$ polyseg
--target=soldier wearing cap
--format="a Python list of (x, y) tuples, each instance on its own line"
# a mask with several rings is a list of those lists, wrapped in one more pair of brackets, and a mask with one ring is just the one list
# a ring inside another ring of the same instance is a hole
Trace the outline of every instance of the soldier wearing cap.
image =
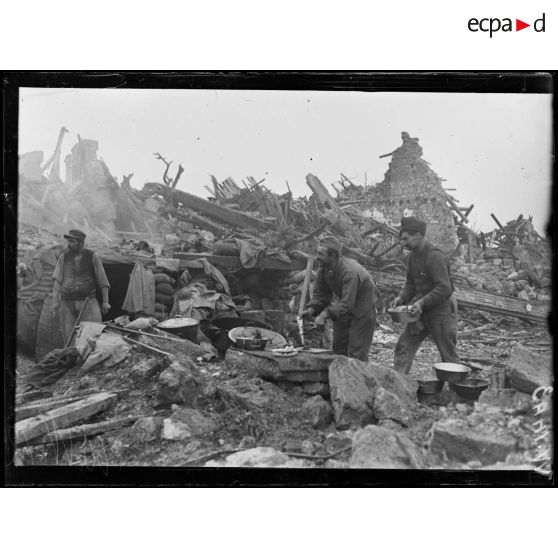
[(435, 342), (443, 362), (460, 362), (457, 352), (457, 305), (453, 292), (453, 286), (450, 274), (449, 262), (441, 250), (425, 239), (426, 223), (414, 217), (403, 217), (401, 221), (400, 236), (403, 246), (411, 252), (407, 266), (407, 279), (404, 288), (392, 303), (393, 307), (405, 304), (412, 304), (410, 314), (420, 316), (419, 322), (407, 324), (396, 345), (394, 359), (394, 367), (398, 372), (408, 373), (418, 349), (427, 336), (431, 335)]
[[(64, 341), (69, 340), (79, 316), (81, 321), (102, 322), (101, 313), (106, 314), (110, 309), (108, 294), (110, 286), (103, 267), (100, 255), (83, 247), (86, 235), (82, 231), (73, 229), (63, 237), (67, 239), (67, 249), (63, 251), (58, 260), (53, 273), (54, 284), (53, 291), (53, 310), (59, 312), (60, 323)], [(96, 296), (97, 288), (102, 292), (102, 306), (100, 306)]]
[[(319, 267), (314, 295), (307, 308), (303, 313), (303, 317), (316, 316), (315, 325), (322, 328), (328, 316), (333, 322), (333, 353), (349, 356), (366, 362), (373, 337), (376, 320), (376, 310), (375, 306), (379, 293), (369, 273), (357, 261), (342, 256), (342, 247), (336, 237), (329, 236), (320, 240), (317, 257)], [(335, 295), (336, 301), (331, 303)]]

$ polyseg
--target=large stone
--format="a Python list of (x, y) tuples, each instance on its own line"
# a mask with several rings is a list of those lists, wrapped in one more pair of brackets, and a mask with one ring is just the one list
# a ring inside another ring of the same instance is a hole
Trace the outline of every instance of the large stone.
[(489, 464), (504, 461), (507, 455), (515, 451), (517, 444), (516, 439), (504, 432), (491, 432), (481, 428), (474, 429), (461, 420), (455, 419), (447, 419), (434, 424), (432, 433), (431, 452), (441, 455), (446, 455), (449, 459), (466, 463), (473, 460), (477, 460), (484, 464)]
[(230, 455), (223, 461), (214, 460), (206, 463), (205, 466), (210, 467), (222, 466), (227, 467), (287, 467), (291, 462), (296, 467), (296, 462), (291, 460), (289, 456), (273, 448), (261, 446), (237, 452)]
[(548, 386), (552, 385), (551, 371), (552, 373), (551, 357), (531, 351), (521, 346), (516, 346), (510, 354), (509, 363), (510, 370), (509, 375), (510, 383), (513, 388), (528, 394), (532, 394), (535, 389), (540, 386)]
[(329, 425), (332, 419), (333, 412), (330, 404), (323, 399), (320, 395), (313, 396), (305, 402), (302, 407), (302, 413), (304, 418), (315, 428), (323, 428)]
[(189, 360), (183, 359), (179, 362), (174, 360), (169, 367), (160, 374), (157, 385), (156, 406), (169, 406), (174, 403), (181, 404), (193, 407), (197, 404), (197, 400), (199, 393), (199, 386), (195, 375), (197, 371), (193, 362)]
[(379, 386), (376, 391), (373, 406), (375, 418), (379, 421), (390, 419), (406, 426), (410, 423), (411, 417), (408, 407), (397, 395)]
[(368, 363), (367, 368), (369, 372), (373, 375), (379, 385), (386, 390), (394, 394), (410, 409), (414, 409), (417, 404), (417, 395), (418, 385), (417, 381), (412, 378), (408, 375), (400, 373), (391, 368), (372, 363)]
[(374, 419), (373, 404), (377, 381), (365, 363), (356, 359), (344, 357), (339, 357), (329, 366), (329, 380), (331, 399), (336, 424), (338, 428), (347, 428), (353, 425), (363, 425), (371, 423)]
[(403, 435), (376, 425), (369, 425), (357, 431), (354, 436), (352, 453), (349, 466), (353, 468), (392, 469), (407, 469), (420, 467), (422, 463), (419, 450), (407, 439)]
[(154, 440), (158, 438), (161, 432), (163, 424), (163, 419), (160, 417), (146, 417), (137, 420), (131, 428), (131, 434), (136, 442), (145, 442)]
[(162, 438), (167, 440), (178, 441), (182, 441), (192, 437), (192, 433), (189, 427), (185, 423), (175, 420), (171, 418), (165, 418), (163, 422)]
[(172, 413), (171, 418), (174, 422), (179, 422), (187, 426), (192, 436), (201, 436), (209, 434), (217, 430), (219, 426), (212, 419), (204, 416), (197, 410), (189, 408), (179, 408)]

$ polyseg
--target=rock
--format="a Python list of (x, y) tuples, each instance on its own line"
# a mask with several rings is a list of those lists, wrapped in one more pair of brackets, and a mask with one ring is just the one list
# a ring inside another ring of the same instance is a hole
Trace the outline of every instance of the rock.
[(330, 393), (329, 385), (325, 382), (303, 382), (301, 385), (304, 393), (311, 395), (319, 395), (327, 397)]
[(330, 469), (343, 469), (347, 468), (347, 464), (341, 461), (334, 459), (329, 459), (324, 463), (324, 467)]
[(372, 374), (381, 387), (397, 396), (408, 409), (414, 409), (417, 404), (417, 396), (418, 384), (416, 380), (405, 374), (400, 373), (391, 368), (371, 363), (367, 363), (367, 370)]
[(237, 452), (227, 456), (224, 462), (216, 461), (210, 461), (205, 464), (206, 467), (218, 466), (231, 467), (285, 467), (289, 463), (290, 459), (287, 455), (271, 447), (266, 447), (261, 446)]
[(247, 411), (263, 411), (269, 404), (269, 397), (256, 385), (245, 383), (239, 384), (228, 384), (217, 386), (217, 393), (224, 401), (232, 401)]
[(192, 434), (188, 426), (182, 422), (173, 420), (172, 418), (165, 418), (163, 421), (163, 425), (162, 438), (167, 440), (180, 441), (187, 439), (192, 437)]
[(187, 444), (184, 448), (184, 452), (185, 454), (189, 454), (193, 453), (201, 448), (202, 444), (199, 440), (193, 440)]
[(312, 455), (314, 452), (314, 447), (311, 441), (309, 440), (305, 440), (300, 444), (301, 452), (302, 453), (306, 455)]
[(505, 389), (497, 390), (489, 389), (482, 392), (478, 400), (475, 404), (475, 410), (479, 409), (481, 412), (486, 405), (497, 407), (503, 409), (513, 410), (514, 414), (526, 414), (533, 410), (533, 403), (530, 395), (511, 389)]
[(517, 346), (512, 351), (509, 358), (509, 379), (512, 387), (517, 390), (531, 395), (536, 388), (540, 386), (548, 386), (552, 385), (552, 380), (551, 376), (552, 368), (550, 356), (540, 354), (529, 350), (521, 346)]
[(410, 423), (411, 417), (407, 407), (398, 396), (382, 387), (378, 387), (375, 394), (373, 405), (373, 410), (375, 418), (379, 421), (390, 419), (407, 426)]
[(484, 418), (482, 414), (478, 412), (472, 412), (467, 418), (467, 422), (469, 425), (474, 427), (480, 425), (483, 421), (484, 423)]
[(136, 442), (145, 442), (154, 440), (158, 438), (161, 432), (163, 424), (163, 419), (160, 417), (146, 417), (137, 420), (131, 428), (131, 434)]
[(473, 429), (462, 421), (454, 419), (448, 419), (435, 423), (432, 431), (431, 452), (446, 456), (450, 459), (466, 463), (473, 460), (478, 460), (485, 465), (504, 460), (509, 453), (515, 451), (517, 444), (516, 440), (503, 431), (499, 433)]
[(526, 290), (522, 290), (518, 292), (517, 297), (518, 298), (524, 300), (530, 300), (530, 298)]
[(239, 444), (239, 448), (242, 449), (247, 449), (252, 448), (256, 446), (256, 441), (254, 437), (250, 436), (244, 436), (240, 442)]
[(140, 361), (130, 369), (130, 375), (135, 385), (143, 385), (164, 369), (169, 363), (164, 356), (160, 358), (151, 358), (145, 361)]
[(385, 419), (387, 420), (380, 420), (377, 425), (383, 428), (384, 428), (395, 431), (399, 431), (403, 430), (404, 426), (399, 422), (389, 419)]
[(182, 423), (188, 427), (188, 429), (193, 437), (206, 435), (218, 430), (218, 425), (213, 420), (203, 415), (198, 410), (187, 408), (180, 408), (170, 416), (173, 421)]
[(395, 469), (404, 469), (415, 468), (417, 464), (412, 465), (411, 461), (420, 463), (419, 452), (409, 440), (405, 439), (402, 435), (376, 425), (369, 425), (357, 431), (353, 439), (353, 449), (349, 464), (350, 468)]
[(339, 357), (332, 362), (329, 367), (329, 383), (334, 416), (338, 428), (347, 428), (354, 424), (359, 425), (367, 424), (374, 421), (373, 404), (377, 381), (373, 375), (368, 369), (367, 364), (359, 360), (345, 357)]
[[(339, 435), (334, 433), (326, 437), (323, 443), (323, 449), (326, 454), (330, 454), (347, 448), (352, 446), (352, 437), (348, 436)], [(345, 455), (344, 453), (341, 455)]]
[(186, 405), (193, 408), (197, 404), (197, 400), (199, 393), (199, 387), (195, 375), (197, 371), (193, 362), (189, 360), (184, 359), (179, 362), (174, 360), (170, 366), (161, 373), (157, 383), (156, 406), (169, 406), (174, 403)]
[(333, 416), (333, 412), (330, 404), (323, 399), (320, 395), (316, 395), (305, 402), (302, 407), (302, 416), (315, 428), (322, 428), (329, 425)]

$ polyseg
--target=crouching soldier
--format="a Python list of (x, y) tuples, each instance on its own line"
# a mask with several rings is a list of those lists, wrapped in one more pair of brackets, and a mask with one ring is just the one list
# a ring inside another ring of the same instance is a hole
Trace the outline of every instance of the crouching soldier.
[[(315, 317), (316, 327), (323, 327), (327, 318), (333, 320), (333, 336), (332, 347), (334, 353), (367, 361), (376, 322), (376, 304), (379, 293), (370, 274), (356, 261), (342, 256), (342, 247), (337, 238), (330, 236), (320, 240), (317, 257), (319, 267), (314, 295), (302, 317)], [(338, 298), (332, 303), (334, 295)]]

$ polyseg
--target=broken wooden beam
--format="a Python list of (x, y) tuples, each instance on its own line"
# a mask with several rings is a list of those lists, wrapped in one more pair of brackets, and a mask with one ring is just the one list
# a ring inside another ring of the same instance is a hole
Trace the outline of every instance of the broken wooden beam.
[[(217, 220), (228, 225), (241, 228), (252, 227), (260, 231), (265, 231), (273, 228), (273, 224), (267, 222), (261, 219), (234, 209), (218, 204), (186, 192), (179, 190), (175, 190), (176, 200), (187, 208)], [(170, 188), (163, 186), (163, 190), (168, 196)]]
[(16, 422), (15, 427), (15, 435), (16, 445), (22, 445), (49, 432), (70, 426), (82, 420), (106, 410), (116, 403), (118, 397), (116, 393), (102, 392), (49, 411), (40, 415), (32, 417)]
[[(200, 253), (174, 252), (172, 257), (181, 260), (180, 265), (180, 269), (187, 269), (189, 261), (204, 258), (210, 263), (219, 267), (238, 269), (243, 268), (239, 256), (216, 255), (209, 253)], [(303, 262), (297, 259), (292, 259), (291, 263), (288, 263), (270, 258), (262, 257), (258, 263), (258, 269), (263, 269), (289, 271), (305, 269), (306, 261)]]
[(56, 430), (34, 439), (29, 442), (29, 445), (38, 445), (64, 442), (77, 439), (81, 439), (118, 429), (133, 423), (143, 417), (138, 416), (136, 417), (126, 417), (113, 419)]
[(339, 220), (339, 225), (350, 238), (359, 245), (363, 244), (363, 239), (360, 233), (351, 220), (339, 206), (337, 203), (329, 193), (324, 185), (319, 179), (319, 178), (309, 173), (306, 177), (306, 182), (316, 197), (323, 206), (335, 212)]

